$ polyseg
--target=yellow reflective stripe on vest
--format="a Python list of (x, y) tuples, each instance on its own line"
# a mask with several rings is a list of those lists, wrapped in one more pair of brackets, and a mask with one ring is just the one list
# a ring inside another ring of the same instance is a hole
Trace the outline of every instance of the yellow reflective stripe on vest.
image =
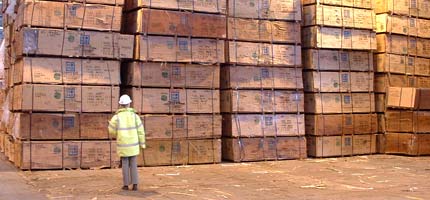
[(138, 143), (134, 143), (132, 144), (117, 144), (118, 147), (130, 147), (137, 146), (140, 144)]

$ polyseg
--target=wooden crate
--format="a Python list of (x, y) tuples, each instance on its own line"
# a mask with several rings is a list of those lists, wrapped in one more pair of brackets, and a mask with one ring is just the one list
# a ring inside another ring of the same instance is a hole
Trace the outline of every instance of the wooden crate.
[(374, 93), (305, 93), (305, 113), (325, 114), (336, 113), (368, 113), (375, 112), (375, 100)]
[(273, 112), (291, 112), (295, 113), (304, 111), (304, 96), (302, 91), (269, 90), (222, 90), (221, 93), (221, 112), (229, 113), (233, 113), (237, 112), (242, 113), (250, 113)]
[(281, 0), (275, 1), (257, 0), (259, 1), (251, 0), (235, 0), (233, 1), (228, 1), (228, 15), (231, 17), (243, 18), (260, 19), (274, 19), (278, 20), (301, 21), (301, 4), (300, 0)]
[[(12, 110), (17, 111), (56, 111), (60, 112), (62, 111), (85, 112), (114, 112), (117, 110), (118, 106), (117, 100), (119, 99), (119, 87), (115, 86), (91, 86), (69, 85), (65, 86), (59, 85), (25, 84), (23, 85), (16, 85), (13, 89), (13, 106)], [(27, 94), (32, 94), (30, 99)]]
[(375, 4), (374, 0), (305, 0), (301, 2), (305, 5), (314, 4), (319, 4), (332, 5), (350, 7), (361, 8), (365, 8), (370, 9), (374, 8)]
[(85, 169), (86, 168), (110, 168), (112, 163), (111, 162), (111, 157), (113, 157), (112, 153), (112, 149), (111, 142), (109, 141), (82, 141), (81, 158), (81, 163), (80, 167)]
[(98, 60), (77, 59), (67, 58), (56, 58), (34, 57), (25, 57), (13, 65), (13, 81), (15, 84), (22, 83), (44, 83), (67, 84), (81, 84), (104, 85), (120, 85), (120, 61)]
[(341, 114), (319, 115), (313, 115), (309, 114), (305, 116), (305, 120), (306, 132), (307, 135), (326, 136), (346, 135), (369, 134), (373, 134), (378, 132), (378, 121), (377, 114), (372, 114)]
[(290, 43), (297, 44), (301, 43), (300, 34), (301, 29), (300, 24), (296, 22), (280, 21), (275, 21), (252, 19), (232, 18), (228, 18), (227, 27), (228, 39), (233, 40), (268, 42)]
[(17, 28), (28, 26), (54, 28), (73, 28), (86, 29), (99, 30), (120, 31), (122, 14), (122, 7), (118, 6), (112, 6), (96, 4), (86, 4), (74, 2), (75, 3), (46, 1), (38, 1), (24, 0), (20, 2), (15, 23)]
[(375, 0), (376, 5), (375, 8), (375, 12), (378, 13), (391, 13), (400, 15), (413, 16), (423, 18), (430, 18), (430, 5), (424, 0), (411, 1), (407, 0), (393, 1), (395, 0)]
[(72, 0), (72, 2), (84, 2), (90, 4), (96, 4), (113, 5), (124, 5), (124, 0), (113, 0), (115, 1), (109, 0)]
[(228, 56), (226, 62), (231, 63), (250, 65), (260, 65), (283, 66), (301, 66), (301, 46), (299, 45), (274, 44), (266, 43), (240, 42), (235, 41), (228, 41)]
[(387, 53), (407, 55), (414, 55), (426, 58), (430, 58), (430, 40), (422, 38), (418, 38), (401, 35), (379, 34), (376, 36), (377, 42), (377, 53)]
[(309, 5), (303, 7), (303, 22), (304, 26), (312, 26), (317, 25), (339, 27), (357, 28), (375, 30), (376, 26), (375, 16), (373, 11), (368, 9), (361, 9), (348, 7), (344, 7), (324, 5), (318, 4), (320, 5)]
[(313, 157), (329, 157), (348, 156), (357, 155), (372, 154), (377, 153), (377, 146), (378, 142), (376, 133), (369, 135), (355, 135), (333, 136), (307, 136), (307, 144), (308, 156)]
[(133, 88), (126, 91), (133, 100), (132, 106), (136, 109), (138, 113), (191, 113), (199, 114), (206, 113), (220, 113), (220, 97), (219, 90), (190, 89), (170, 89), (148, 88)]
[(376, 74), (375, 77), (375, 92), (384, 93), (388, 92), (389, 87), (403, 87), (426, 88), (430, 88), (430, 81), (427, 76), (401, 75), (403, 74)]
[(391, 33), (404, 35), (415, 36), (426, 38), (430, 37), (430, 33), (427, 27), (430, 25), (430, 20), (424, 19), (420, 19), (412, 17), (395, 15), (385, 14), (377, 14), (376, 17), (377, 27), (376, 31), (379, 33)]
[(376, 49), (376, 45), (375, 32), (369, 30), (341, 28), (326, 27), (314, 26), (309, 27), (302, 28), (302, 36), (303, 40), (302, 43), (303, 47), (308, 48), (318, 48), (341, 49), (366, 50), (372, 50)]
[(315, 72), (317, 71), (310, 72), (308, 71), (303, 73), (304, 87), (305, 92), (373, 92), (374, 88), (374, 73), (372, 72)]
[(223, 159), (236, 162), (251, 161), (278, 160), (295, 159), (301, 159), (306, 158), (306, 141), (305, 137), (267, 137), (265, 138), (223, 138), (223, 142), (222, 151)]
[(305, 131), (304, 114), (260, 114), (243, 114), (235, 115), (227, 114), (223, 116), (223, 136), (230, 137), (262, 137), (266, 136), (270, 137), (287, 136), (301, 136), (305, 135)]
[(141, 35), (135, 37), (135, 46), (134, 59), (142, 61), (150, 61), (173, 62), (187, 62), (212, 64), (225, 62), (224, 51), (224, 41), (213, 39), (205, 39), (177, 37), (159, 36), (145, 36)]
[(373, 71), (373, 53), (366, 51), (335, 50), (319, 49), (303, 49), (303, 67), (306, 69), (319, 70), (323, 70), (350, 71)]
[(26, 27), (16, 32), (14, 41), (12, 46), (16, 55), (21, 56), (30, 54), (37, 55), (46, 55), (72, 57), (110, 58), (127, 58), (131, 59), (133, 55), (133, 36), (110, 32), (83, 31), (55, 29), (35, 28)]
[(421, 75), (426, 76), (430, 75), (430, 59), (417, 57), (413, 56), (402, 55), (383, 53), (381, 54), (375, 54), (376, 66), (375, 68), (376, 72), (381, 72), (401, 74), (416, 75)]
[(145, 129), (146, 139), (150, 140), (153, 139), (172, 139), (195, 138), (199, 139), (208, 138), (221, 138), (221, 129), (222, 117), (218, 114), (213, 115), (146, 115), (142, 116), (143, 121)]
[(187, 36), (211, 38), (226, 38), (226, 17), (222, 15), (195, 13), (166, 10), (148, 9), (144, 8), (128, 13), (126, 17), (127, 24), (126, 28), (126, 32), (136, 34), (136, 33), (141, 34), (169, 35), (180, 36)]
[(204, 140), (151, 140), (147, 141), (147, 147), (144, 151), (144, 165), (147, 166), (178, 165), (193, 164), (216, 163), (221, 162), (221, 139), (206, 139)]
[(222, 77), (221, 84), (221, 88), (226, 89), (249, 89), (264, 88), (271, 89), (269, 88), (280, 89), (303, 89), (302, 68), (289, 68), (267, 67), (245, 66), (235, 66), (227, 65), (221, 68), (221, 73)]
[(399, 154), (415, 156), (426, 155), (430, 155), (430, 134), (420, 134), (400, 133), (385, 133), (385, 141), (383, 144), (385, 148), (385, 153), (390, 154)]
[(139, 87), (167, 87), (196, 88), (220, 88), (220, 67), (217, 65), (197, 65), (191, 64), (169, 63), (157, 63), (135, 62), (127, 64), (123, 69), (123, 80), (127, 86), (128, 85)]
[(430, 119), (430, 111), (397, 111), (391, 110), (385, 112), (384, 121), (385, 126), (383, 130), (387, 132), (402, 133), (406, 132), (409, 133), (430, 133), (430, 126), (428, 122)]
[(226, 14), (226, 9), (227, 3), (226, 5), (227, 0), (196, 0), (188, 1), (166, 0), (131, 0), (125, 2), (125, 10), (127, 11), (132, 10), (138, 8), (152, 8), (180, 10), (186, 10), (191, 11), (211, 13)]
[(421, 88), (401, 87), (390, 87), (388, 88), (387, 97), (387, 101), (386, 106), (392, 108), (413, 108), (421, 110), (426, 110), (430, 109), (430, 101), (429, 103), (428, 99), (430, 96), (430, 89), (426, 88)]

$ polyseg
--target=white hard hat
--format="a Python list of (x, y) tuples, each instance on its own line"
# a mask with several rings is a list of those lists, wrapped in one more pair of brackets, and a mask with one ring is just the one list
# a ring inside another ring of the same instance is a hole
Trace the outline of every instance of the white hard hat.
[(119, 102), (120, 105), (127, 105), (131, 103), (132, 101), (130, 97), (127, 95), (125, 94), (121, 96)]

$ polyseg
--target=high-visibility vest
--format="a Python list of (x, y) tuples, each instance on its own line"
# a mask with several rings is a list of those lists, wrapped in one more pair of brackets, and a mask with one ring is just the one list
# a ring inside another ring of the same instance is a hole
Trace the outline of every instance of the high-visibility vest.
[(144, 128), (142, 122), (140, 118), (136, 113), (134, 109), (130, 108), (123, 108), (119, 109), (109, 122), (109, 133), (117, 138), (117, 152), (120, 157), (127, 157), (139, 155), (140, 151), (140, 147), (145, 148), (145, 135)]

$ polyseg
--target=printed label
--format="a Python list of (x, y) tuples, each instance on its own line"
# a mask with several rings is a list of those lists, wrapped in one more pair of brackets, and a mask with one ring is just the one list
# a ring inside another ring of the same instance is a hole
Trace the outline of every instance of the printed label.
[(349, 60), (349, 54), (345, 52), (341, 52), (341, 61), (346, 62)]
[(179, 41), (179, 50), (182, 51), (188, 51), (188, 41), (184, 40), (186, 41), (183, 40), (181, 41)]
[(352, 138), (350, 137), (346, 137), (344, 140), (344, 146), (351, 146), (352, 144)]
[(350, 116), (346, 116), (345, 120), (345, 124), (348, 125), (352, 125), (352, 117)]
[(75, 98), (75, 88), (66, 88), (65, 91), (65, 98)]
[(72, 156), (74, 157), (79, 155), (79, 150), (78, 145), (68, 145), (68, 156)]
[(345, 30), (344, 33), (344, 38), (347, 39), (351, 38), (351, 34), (352, 35), (351, 31), (347, 30)]
[(408, 65), (410, 66), (414, 66), (414, 58), (410, 57), (408, 59)]
[(171, 102), (174, 103), (179, 103), (180, 101), (180, 96), (179, 92), (171, 92), (170, 97)]
[(266, 68), (262, 68), (261, 70), (261, 74), (262, 78), (269, 78), (270, 77), (269, 74), (269, 70)]
[(71, 128), (75, 127), (75, 117), (64, 117), (63, 124), (64, 122), (64, 128)]
[(88, 35), (82, 34), (80, 37), (80, 45), (89, 45), (90, 43), (90, 35)]
[(344, 103), (346, 104), (350, 104), (351, 102), (351, 96), (349, 95), (345, 95), (344, 98)]
[(342, 74), (341, 77), (342, 82), (345, 83), (349, 82), (349, 74)]
[(180, 128), (181, 129), (185, 128), (185, 119), (183, 118), (177, 118), (176, 121), (176, 128)]
[(271, 116), (266, 116), (264, 117), (265, 121), (265, 126), (272, 126), (273, 124), (273, 117)]
[(65, 70), (67, 74), (68, 73), (76, 72), (76, 66), (75, 62), (66, 62)]

